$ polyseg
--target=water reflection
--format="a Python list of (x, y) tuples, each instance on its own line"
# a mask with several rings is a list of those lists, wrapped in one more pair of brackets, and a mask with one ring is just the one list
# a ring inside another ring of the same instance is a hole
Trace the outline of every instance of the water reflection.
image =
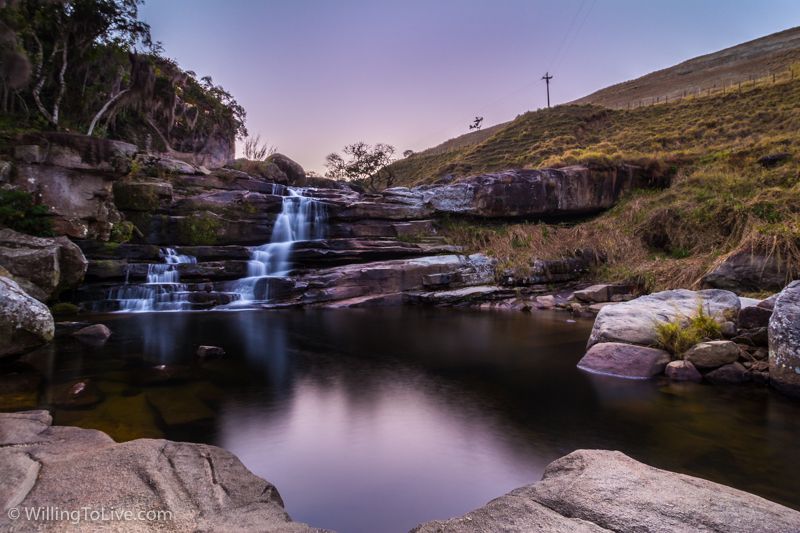
[[(115, 333), (106, 345), (92, 348), (67, 338), (24, 359), (16, 383), (37, 383), (32, 371), (42, 383), (24, 401), (54, 408), (56, 422), (100, 428), (117, 438), (162, 437), (218, 444), (236, 453), (251, 470), (277, 484), (293, 518), (342, 531), (405, 531), (422, 521), (463, 513), (515, 487), (538, 480), (546, 463), (577, 448), (616, 448), (650, 464), (709, 478), (800, 507), (800, 470), (793, 453), (800, 431), (796, 404), (759, 387), (722, 387), (615, 379), (581, 372), (574, 367), (583, 350), (591, 323), (567, 323), (562, 313), (504, 314), (405, 309), (379, 311), (260, 311), (116, 315), (101, 318)], [(90, 380), (102, 401), (85, 408), (56, 403), (57, 393), (73, 380)], [(228, 354), (222, 359), (199, 361), (194, 354), (200, 344), (221, 345)], [(21, 396), (7, 396), (4, 408), (23, 407)]]

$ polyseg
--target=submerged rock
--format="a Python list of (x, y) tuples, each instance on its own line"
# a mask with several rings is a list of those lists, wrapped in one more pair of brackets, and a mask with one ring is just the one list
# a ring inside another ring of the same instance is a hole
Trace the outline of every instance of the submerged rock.
[(794, 281), (782, 291), (775, 302), (773, 313), (769, 323), (768, 333), (769, 339), (769, 372), (771, 385), (784, 392), (796, 396), (800, 396), (800, 281)]
[(670, 360), (670, 355), (665, 351), (659, 349), (614, 342), (596, 344), (591, 347), (580, 361), (577, 367), (590, 372), (618, 377), (638, 379), (646, 379), (661, 374)]
[(704, 378), (714, 384), (739, 384), (748, 382), (751, 378), (750, 374), (744, 366), (738, 362), (734, 362), (719, 367), (712, 371), (705, 374)]
[(204, 359), (208, 358), (221, 357), (225, 355), (225, 351), (222, 347), (215, 346), (202, 345), (197, 348), (196, 355), (199, 357)]
[(616, 531), (657, 533), (702, 532), (749, 533), (767, 530), (771, 533), (788, 533), (800, 530), (800, 513), (757, 496), (699, 478), (658, 469), (639, 462), (617, 451), (593, 450), (578, 450), (549, 464), (540, 482), (517, 489), (459, 518), (422, 524), (412, 531), (419, 533), (449, 532), (456, 533), (475, 533), (489, 531), (502, 531), (507, 533), (598, 532)]
[[(169, 512), (169, 517), (159, 521), (125, 521), (125, 531), (150, 531), (156, 528), (177, 531), (275, 531), (298, 532), (318, 531), (304, 524), (292, 522), (275, 487), (247, 470), (235, 456), (215, 446), (175, 442), (157, 439), (140, 439), (118, 444), (101, 431), (51, 425), (51, 417), (45, 410), (0, 414), (0, 446), (4, 446), (0, 459), (0, 477), (5, 481), (0, 488), (0, 502), (3, 508), (51, 506), (64, 509), (101, 508), (132, 512), (158, 510)], [(58, 529), (59, 522), (27, 521), (24, 529)], [(11, 528), (14, 524), (4, 511), (0, 517), (0, 529)], [(97, 527), (96, 523), (82, 523), (85, 529)]]
[(91, 341), (102, 342), (106, 341), (112, 334), (110, 329), (106, 326), (102, 324), (94, 324), (80, 329), (71, 334), (73, 336), (82, 339)]

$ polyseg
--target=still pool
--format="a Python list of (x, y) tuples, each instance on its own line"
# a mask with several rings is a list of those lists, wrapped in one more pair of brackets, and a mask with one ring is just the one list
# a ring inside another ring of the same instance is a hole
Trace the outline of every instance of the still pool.
[[(577, 369), (592, 322), (570, 322), (565, 313), (480, 313), (446, 310), (396, 309), (392, 310), (262, 311), (102, 315), (88, 319), (107, 324), (114, 334), (106, 344), (94, 347), (66, 337), (2, 371), (36, 385), (31, 393), (0, 396), (3, 410), (50, 407), (56, 423), (101, 429), (119, 440), (154, 437), (212, 443), (235, 453), (251, 471), (276, 484), (293, 519), (344, 532), (402, 532), (426, 520), (460, 515), (518, 486), (537, 481), (547, 463), (578, 448), (617, 449), (651, 465), (711, 479), (800, 509), (800, 463), (796, 458), (800, 436), (800, 404), (756, 385), (729, 387), (615, 379), (587, 374)], [(64, 384), (88, 379), (94, 396), (88, 405), (63, 405)], [(194, 356), (198, 345), (220, 345), (228, 354), (223, 358), (201, 362)]]

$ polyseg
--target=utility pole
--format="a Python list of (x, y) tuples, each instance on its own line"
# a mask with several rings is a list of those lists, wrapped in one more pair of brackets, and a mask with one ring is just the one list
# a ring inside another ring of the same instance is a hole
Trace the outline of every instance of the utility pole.
[(549, 82), (554, 77), (551, 75), (549, 75), (549, 72), (545, 72), (547, 73), (541, 78), (546, 81), (547, 93), (547, 107), (550, 108)]

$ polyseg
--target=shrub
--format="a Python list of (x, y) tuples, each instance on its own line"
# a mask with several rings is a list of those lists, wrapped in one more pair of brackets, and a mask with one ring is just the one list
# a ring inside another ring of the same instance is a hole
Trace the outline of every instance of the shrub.
[(36, 205), (31, 194), (24, 191), (12, 189), (2, 189), (0, 193), (0, 226), (5, 226), (17, 231), (38, 236), (53, 236), (52, 223), (49, 217), (49, 212), (47, 207), (43, 205)]
[(707, 313), (701, 304), (698, 304), (696, 313), (690, 317), (677, 317), (671, 321), (656, 324), (656, 341), (659, 347), (678, 357), (693, 346), (703, 341), (717, 339), (722, 336), (720, 323)]

